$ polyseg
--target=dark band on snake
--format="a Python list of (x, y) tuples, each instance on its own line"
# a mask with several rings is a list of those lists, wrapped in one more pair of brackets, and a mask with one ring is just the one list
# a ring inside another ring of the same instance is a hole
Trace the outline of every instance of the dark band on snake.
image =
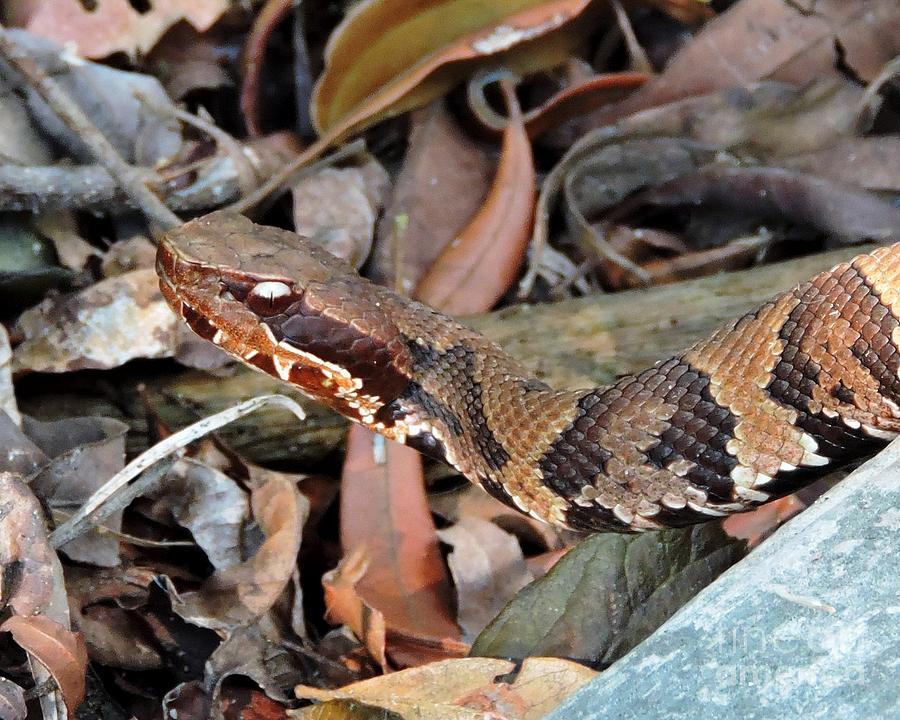
[(683, 525), (746, 510), (794, 490), (835, 467), (877, 451), (900, 430), (900, 244), (879, 249), (838, 266), (777, 297), (675, 357), (606, 388), (555, 391), (533, 377), (499, 347), (453, 319), (360, 278), (351, 268), (294, 233), (255, 225), (244, 218), (214, 213), (170, 232), (158, 250), (158, 269), (163, 295), (194, 331), (248, 364), (297, 387), (355, 421), (448, 463), (502, 501), (546, 522), (578, 529), (632, 531)]

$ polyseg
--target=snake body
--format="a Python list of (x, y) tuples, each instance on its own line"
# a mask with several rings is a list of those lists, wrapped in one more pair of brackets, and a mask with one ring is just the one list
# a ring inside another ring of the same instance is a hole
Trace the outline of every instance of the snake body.
[(607, 387), (558, 391), (536, 379), (495, 344), (451, 318), (361, 278), (350, 267), (295, 233), (256, 225), (238, 216), (213, 213), (169, 232), (159, 248), (157, 264), (163, 295), (194, 331), (247, 364), (295, 386), (358, 423), (452, 465), (498, 499), (543, 521), (579, 530), (638, 531), (690, 524), (748, 509), (799, 488), (834, 467), (875, 452), (900, 430), (900, 244), (882, 247), (836, 267), (775, 298), (678, 355)]

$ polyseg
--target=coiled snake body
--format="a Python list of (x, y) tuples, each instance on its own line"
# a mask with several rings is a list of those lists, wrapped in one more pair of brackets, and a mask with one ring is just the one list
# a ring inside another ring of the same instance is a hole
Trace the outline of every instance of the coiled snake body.
[(833, 467), (874, 452), (900, 431), (900, 244), (884, 247), (840, 265), (779, 296), (678, 355), (608, 387), (558, 392), (533, 377), (494, 343), (436, 311), (360, 278), (350, 267), (294, 233), (256, 225), (243, 218), (215, 213), (171, 231), (160, 246), (157, 263), (163, 295), (194, 331), (242, 361), (295, 386), (358, 423), (448, 463), (502, 501), (541, 520), (574, 529), (632, 531), (684, 525), (748, 509), (798, 488)]

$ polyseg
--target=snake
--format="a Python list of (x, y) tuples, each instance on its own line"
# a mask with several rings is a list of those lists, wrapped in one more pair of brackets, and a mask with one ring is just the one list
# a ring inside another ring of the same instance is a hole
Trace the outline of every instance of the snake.
[(885, 245), (826, 271), (761, 305), (677, 355), (607, 386), (577, 390), (551, 388), (490, 340), (452, 318), (372, 282), (310, 240), (287, 230), (259, 225), (244, 217), (219, 211), (187, 222), (164, 235), (156, 256), (163, 298), (194, 332), (242, 362), (296, 388), (357, 423), (444, 462), (502, 502), (541, 521), (577, 531), (634, 532), (684, 526), (751, 509), (800, 488), (836, 468), (875, 453), (900, 431), (900, 244)]

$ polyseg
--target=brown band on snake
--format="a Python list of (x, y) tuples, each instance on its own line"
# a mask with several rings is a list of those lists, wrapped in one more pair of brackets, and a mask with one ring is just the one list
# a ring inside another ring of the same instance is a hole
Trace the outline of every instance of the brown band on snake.
[(900, 245), (885, 247), (841, 265), (776, 298), (675, 357), (605, 388), (556, 392), (532, 377), (500, 348), (454, 320), (364, 280), (338, 260), (293, 233), (255, 225), (243, 218), (215, 213), (170, 232), (159, 249), (158, 266), (164, 297), (195, 331), (248, 364), (296, 386), (355, 421), (445, 461), (503, 501), (542, 520), (576, 529), (632, 531), (688, 524), (748, 509), (791, 491), (836, 466), (874, 452), (900, 431)]

